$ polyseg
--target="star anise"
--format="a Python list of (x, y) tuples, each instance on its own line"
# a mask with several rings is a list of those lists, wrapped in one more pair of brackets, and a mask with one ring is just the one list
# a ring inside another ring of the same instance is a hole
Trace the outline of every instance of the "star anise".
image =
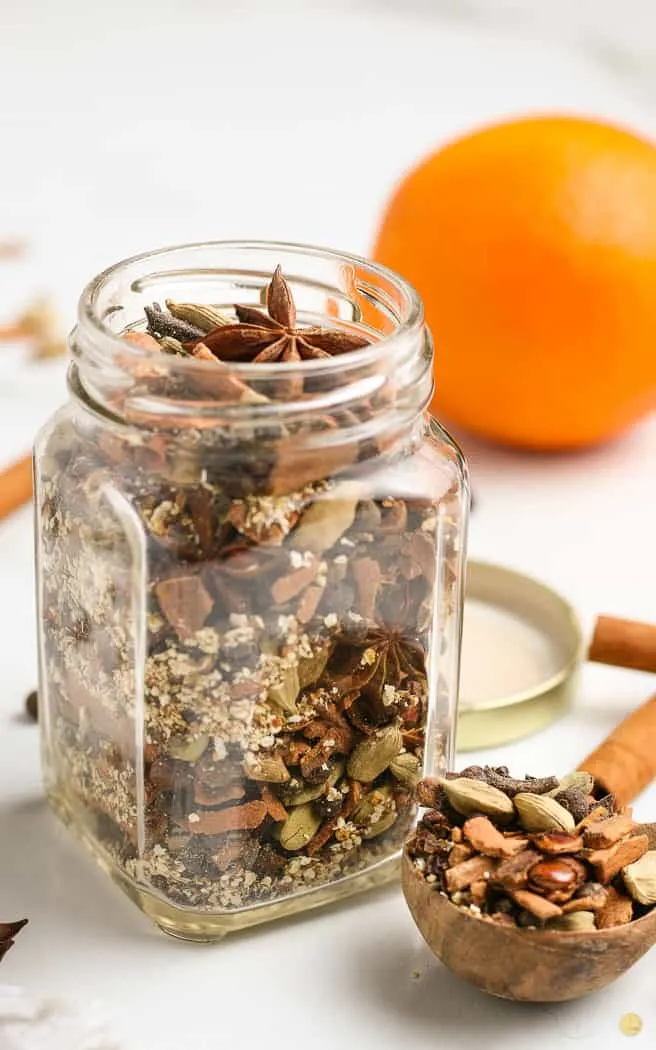
[(382, 718), (389, 718), (393, 696), (389, 696), (386, 687), (391, 687), (392, 693), (418, 679), (425, 680), (426, 674), (424, 652), (421, 646), (416, 640), (399, 629), (375, 626), (371, 628), (361, 637), (344, 636), (340, 641), (331, 660), (331, 674), (344, 690), (358, 693), (372, 720), (377, 722)]
[(0, 960), (13, 945), (16, 936), (27, 924), (27, 920), (21, 920), (21, 921), (5, 923), (0, 921)]
[(290, 289), (278, 265), (267, 288), (267, 313), (252, 307), (236, 305), (235, 310), (240, 323), (219, 326), (196, 342), (185, 344), (185, 349), (193, 350), (198, 343), (204, 344), (219, 360), (235, 362), (299, 362), (305, 360), (332, 357), (364, 347), (369, 342), (367, 338), (340, 330), (317, 327), (298, 328), (296, 322), (296, 309)]

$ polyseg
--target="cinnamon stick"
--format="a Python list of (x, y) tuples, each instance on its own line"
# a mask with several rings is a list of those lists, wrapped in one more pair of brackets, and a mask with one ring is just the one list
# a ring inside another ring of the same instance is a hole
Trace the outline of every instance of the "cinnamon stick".
[(623, 720), (604, 742), (577, 767), (594, 775), (598, 790), (616, 795), (619, 806), (626, 805), (639, 795), (656, 776), (656, 693), (644, 704)]
[(2, 519), (27, 502), (32, 498), (32, 455), (27, 455), (0, 472), (0, 520)]
[(588, 657), (589, 661), (656, 673), (656, 625), (606, 616), (599, 616), (596, 621), (593, 637), (589, 648)]

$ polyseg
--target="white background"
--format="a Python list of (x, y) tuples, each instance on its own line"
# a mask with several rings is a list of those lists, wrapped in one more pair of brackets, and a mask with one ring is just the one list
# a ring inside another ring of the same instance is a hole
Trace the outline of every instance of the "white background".
[[(647, 2), (615, 5), (622, 18), (613, 23), (610, 4), (577, 7), (577, 18), (541, 6), (535, 31), (525, 17), (471, 16), (475, 4), (421, 2), (219, 3), (203, 0), (149, 3), (9, 3), (0, 1), (0, 236), (28, 234), (33, 250), (24, 265), (0, 269), (0, 323), (37, 289), (52, 290), (69, 327), (80, 287), (93, 273), (125, 254), (177, 241), (245, 236), (304, 240), (367, 253), (385, 195), (407, 164), (444, 138), (488, 119), (530, 110), (565, 109), (603, 114), (656, 134), (656, 107), (647, 63), (653, 7)], [(0, 629), (3, 689), (0, 693), (0, 919), (29, 915), (32, 922), (2, 966), (1, 979), (81, 1005), (99, 999), (127, 1050), (208, 1050), (246, 1046), (311, 1050), (432, 1050), (620, 1048), (619, 1018), (628, 1010), (641, 1014), (645, 1026), (635, 1046), (655, 1046), (654, 957), (647, 958), (606, 993), (563, 1007), (525, 1007), (494, 1001), (461, 984), (428, 956), (396, 889), (205, 949), (174, 943), (157, 934), (55, 824), (42, 805), (35, 731), (19, 721), (23, 696), (35, 683), (30, 514), (27, 510), (0, 526)], [(597, 610), (656, 620), (656, 421), (652, 420), (612, 447), (573, 457), (525, 457), (464, 442), (471, 459), (477, 502), (471, 533), (471, 552), (540, 575), (571, 597), (587, 624)], [(521, 772), (564, 772), (582, 758), (620, 718), (655, 689), (648, 676), (588, 667), (573, 714), (537, 738), (488, 754)], [(0, 348), (0, 461), (27, 449), (35, 428), (64, 397), (62, 365), (29, 366), (19, 348)], [(656, 813), (655, 789), (638, 803), (640, 817)], [(613, 62), (601, 61), (600, 39), (616, 43)]]

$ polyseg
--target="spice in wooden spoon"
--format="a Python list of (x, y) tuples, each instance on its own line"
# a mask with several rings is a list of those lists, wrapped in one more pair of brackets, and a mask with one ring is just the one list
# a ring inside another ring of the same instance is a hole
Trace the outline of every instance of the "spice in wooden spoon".
[[(412, 915), (432, 950), (449, 968), (491, 994), (518, 1000), (557, 1001), (576, 998), (606, 985), (635, 963), (656, 941), (656, 825), (635, 825), (630, 808), (618, 808), (614, 796), (597, 799), (593, 777), (580, 771), (554, 783), (553, 778), (513, 780), (505, 768), (469, 767), (463, 775), (422, 781), (418, 788), (419, 802), (430, 807), (406, 846), (403, 864), (403, 887)], [(631, 765), (629, 748), (625, 761)]]

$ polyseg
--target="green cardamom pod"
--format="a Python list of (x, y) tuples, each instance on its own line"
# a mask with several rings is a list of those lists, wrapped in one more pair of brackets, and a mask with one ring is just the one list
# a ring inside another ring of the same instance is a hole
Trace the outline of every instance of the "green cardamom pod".
[(595, 916), (593, 912), (589, 911), (581, 911), (563, 915), (549, 921), (547, 925), (547, 929), (554, 929), (562, 931), (577, 932), (584, 932), (596, 929)]
[(393, 759), (397, 756), (403, 745), (402, 735), (398, 724), (393, 723), (377, 731), (360, 742), (350, 754), (347, 764), (347, 771), (350, 777), (361, 782), (367, 783), (372, 781), (387, 769)]
[(370, 826), (363, 832), (362, 837), (365, 840), (371, 840), (381, 835), (392, 827), (398, 818), (398, 813), (395, 807), (386, 812), (380, 819)]
[(166, 305), (168, 310), (176, 319), (188, 322), (206, 333), (220, 327), (234, 323), (230, 317), (209, 304), (177, 303), (167, 298)]
[(576, 826), (574, 818), (568, 810), (553, 798), (543, 795), (536, 795), (529, 793), (520, 793), (515, 796), (514, 801), (522, 827), (528, 832), (554, 831), (573, 832)]
[(582, 771), (574, 771), (561, 778), (557, 787), (547, 793), (547, 797), (555, 797), (563, 791), (572, 788), (579, 791), (584, 795), (589, 795), (593, 792), (594, 786), (594, 777), (589, 773)]
[(315, 811), (311, 803), (307, 803), (293, 808), (282, 825), (278, 833), (278, 838), (281, 846), (292, 853), (304, 848), (312, 839), (321, 825), (321, 819)]
[(289, 714), (295, 714), (297, 710), (297, 700), (301, 689), (297, 665), (290, 665), (280, 669), (280, 678), (270, 685), (267, 692), (267, 699)]
[(164, 336), (158, 341), (163, 352), (177, 356), (190, 357), (189, 353), (185, 349), (183, 345), (179, 340), (169, 336)]
[(650, 850), (637, 861), (623, 869), (622, 874), (627, 889), (632, 898), (641, 904), (650, 905), (656, 904), (656, 850)]
[(439, 782), (445, 793), (451, 806), (460, 814), (466, 816), (477, 814), (482, 814), (501, 824), (508, 823), (513, 819), (515, 812), (513, 802), (504, 792), (481, 781), (466, 777), (459, 777), (451, 780), (441, 778)]
[(414, 790), (421, 777), (422, 769), (420, 761), (417, 756), (410, 752), (405, 752), (396, 756), (390, 764), (389, 769), (396, 780), (409, 790)]

